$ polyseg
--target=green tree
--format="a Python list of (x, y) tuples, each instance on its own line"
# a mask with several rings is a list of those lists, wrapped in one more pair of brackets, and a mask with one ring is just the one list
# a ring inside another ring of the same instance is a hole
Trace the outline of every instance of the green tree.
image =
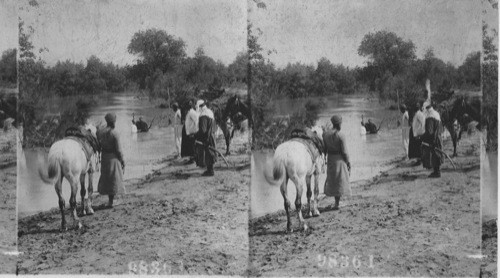
[(185, 47), (185, 43), (181, 38), (176, 38), (165, 31), (154, 28), (143, 31), (139, 31), (134, 34), (127, 48), (128, 52), (134, 55), (138, 55), (140, 57), (139, 62), (147, 65), (150, 74), (158, 69), (164, 72), (173, 71), (177, 65), (179, 65), (186, 56)]
[(486, 125), (487, 131), (487, 142), (486, 147), (488, 151), (496, 151), (498, 144), (498, 115), (497, 117), (498, 109), (498, 49), (493, 41), (498, 40), (498, 33), (494, 29), (491, 35), (488, 31), (488, 25), (483, 22), (483, 45), (482, 78), (483, 104), (482, 107), (482, 122)]
[(220, 66), (211, 58), (205, 55), (203, 48), (198, 48), (195, 53), (194, 58), (188, 60), (189, 68), (187, 74), (186, 79), (197, 87), (201, 90), (205, 90), (209, 88), (209, 86), (213, 84), (214, 80), (218, 78), (218, 70), (220, 70)]
[(228, 74), (229, 82), (232, 83), (247, 83), (247, 71), (249, 59), (249, 54), (246, 52), (240, 52), (232, 63), (229, 65), (227, 70)]
[(404, 70), (407, 65), (416, 58), (415, 51), (415, 46), (411, 40), (405, 41), (392, 32), (382, 31), (378, 31), (378, 32), (365, 35), (358, 49), (358, 54), (369, 59), (368, 65), (372, 65), (378, 68), (380, 74), (390, 71), (394, 75)]
[(0, 80), (5, 84), (11, 86), (15, 86), (17, 83), (17, 49), (9, 49), (4, 51), (0, 60)]
[(467, 57), (462, 65), (458, 69), (463, 78), (466, 83), (471, 84), (475, 86), (480, 86), (481, 80), (481, 51), (477, 51), (471, 53), (467, 55)]
[(336, 86), (335, 82), (331, 78), (334, 70), (334, 66), (328, 59), (323, 57), (318, 61), (316, 69), (313, 76), (314, 80), (315, 87), (314, 91), (315, 91), (317, 95), (325, 95), (330, 94), (336, 90)]

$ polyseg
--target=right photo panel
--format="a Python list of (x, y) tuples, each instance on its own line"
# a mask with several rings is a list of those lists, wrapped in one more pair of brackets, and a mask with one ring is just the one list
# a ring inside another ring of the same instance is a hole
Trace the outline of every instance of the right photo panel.
[[(481, 109), (489, 109), (492, 116), (497, 114), (497, 71), (491, 73), (494, 84), (488, 92), (485, 81), (486, 62), (497, 64), (497, 25), (484, 21), (486, 13), (498, 14), (497, 7), (488, 2), (468, 1), (406, 1), (388, 0), (366, 1), (280, 1), (248, 0), (249, 89), (253, 118), (249, 229), (249, 274), (259, 276), (462, 276), (496, 275), (496, 209), (496, 199), (492, 197), (489, 208), (484, 207), (485, 175), (490, 175), (490, 194), (497, 196), (496, 173), (496, 117), (482, 120)], [(490, 264), (485, 263), (484, 234), (480, 226), (492, 219), (490, 241)], [(491, 170), (481, 169), (481, 160), (488, 161)], [(485, 47), (489, 38), (490, 50)]]

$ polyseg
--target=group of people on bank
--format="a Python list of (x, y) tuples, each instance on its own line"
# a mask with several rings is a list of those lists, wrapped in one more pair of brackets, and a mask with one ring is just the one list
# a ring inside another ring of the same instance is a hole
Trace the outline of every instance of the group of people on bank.
[(409, 159), (415, 159), (414, 166), (423, 165), (424, 168), (433, 170), (429, 177), (437, 178), (441, 176), (440, 166), (444, 161), (443, 148), (441, 136), (443, 129), (440, 114), (434, 109), (435, 103), (429, 100), (416, 102), (415, 106), (409, 109), (403, 104), (400, 109), (403, 114), (402, 135), (403, 144), (406, 154)]
[[(194, 101), (189, 101), (190, 109), (186, 116), (186, 120), (182, 123), (179, 105), (175, 102), (172, 106), (174, 113), (174, 136), (179, 157), (190, 157), (189, 163), (196, 162), (197, 166), (208, 169), (201, 175), (206, 176), (214, 176), (214, 165), (216, 161), (215, 140), (215, 133), (216, 125), (213, 111), (208, 107), (206, 102), (202, 100)], [(125, 169), (125, 161), (119, 135), (115, 128), (116, 118), (116, 114), (112, 113), (105, 114), (106, 126), (98, 129), (90, 123), (88, 117), (81, 126), (83, 132), (90, 134), (97, 139), (100, 153), (100, 176), (98, 186), (98, 192), (102, 195), (108, 195), (108, 207), (113, 207), (114, 197), (118, 194), (125, 193), (125, 188), (123, 182), (123, 176)], [(149, 131), (147, 124), (141, 118), (137, 121), (133, 118), (133, 124), (139, 131), (146, 127)], [(95, 157), (90, 160), (90, 172), (96, 171), (99, 164), (99, 159)]]
[[(440, 168), (444, 161), (444, 157), (442, 151), (442, 142), (441, 138), (442, 126), (440, 115), (434, 108), (435, 104), (429, 100), (417, 102), (409, 111), (404, 104), (400, 107), (403, 114), (402, 137), (406, 155), (410, 159), (416, 159), (412, 166), (423, 165), (424, 168), (434, 170), (428, 177), (437, 178), (441, 176)], [(342, 116), (335, 115), (331, 118), (332, 128), (327, 130), (323, 134), (323, 141), (327, 158), (327, 176), (324, 189), (325, 195), (335, 197), (334, 211), (338, 209), (341, 196), (351, 196), (351, 188), (349, 182), (349, 178), (351, 170), (351, 164), (347, 146), (348, 142), (345, 136), (341, 131), (342, 121)]]
[(215, 137), (216, 125), (213, 111), (209, 108), (207, 102), (203, 100), (191, 100), (188, 102), (189, 108), (183, 124), (182, 119), (180, 106), (176, 103), (173, 104), (174, 116), (174, 134), (178, 157), (190, 157), (189, 163), (196, 163), (197, 166), (208, 169), (201, 175), (206, 176), (214, 176), (214, 165), (216, 161), (217, 154), (215, 150)]

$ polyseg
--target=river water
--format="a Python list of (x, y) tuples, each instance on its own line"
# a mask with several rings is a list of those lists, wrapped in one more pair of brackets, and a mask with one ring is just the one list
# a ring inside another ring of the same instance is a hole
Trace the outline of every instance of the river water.
[[(373, 102), (361, 97), (356, 98), (339, 96), (322, 99), (325, 103), (327, 108), (320, 112), (320, 117), (316, 125), (324, 125), (329, 123), (331, 116), (335, 114), (341, 115), (343, 119), (342, 130), (347, 139), (347, 147), (350, 157), (352, 167), (350, 179), (352, 183), (360, 182), (371, 178), (390, 167), (389, 162), (396, 158), (400, 158), (404, 156), (401, 134), (401, 129), (396, 128), (396, 122), (401, 116), (400, 112), (388, 110), (377, 102)], [(254, 152), (252, 156), (251, 207), (251, 217), (258, 217), (268, 213), (283, 209), (283, 200), (278, 186), (272, 186), (268, 184), (263, 175), (264, 169), (271, 164), (273, 153)], [(276, 109), (279, 115), (283, 116), (292, 113), (304, 105), (305, 101), (301, 99), (296, 100), (282, 100), (276, 103)], [(369, 118), (378, 126), (382, 119), (386, 119), (378, 134), (360, 135), (362, 114), (365, 121)], [(292, 209), (296, 192), (294, 184), (289, 180), (288, 189), (288, 196), (292, 203)], [(323, 192), (323, 188), (326, 174), (321, 174), (319, 181), (320, 197)], [(305, 190), (304, 188), (302, 204), (306, 203)], [(353, 196), (357, 190), (353, 187)]]
[[(153, 103), (146, 99), (138, 99), (131, 93), (105, 95), (101, 98), (96, 106), (91, 112), (91, 122), (96, 125), (105, 123), (104, 115), (109, 112), (117, 114), (116, 129), (119, 133), (126, 164), (124, 179), (126, 180), (145, 176), (153, 170), (158, 169), (165, 165), (166, 158), (172, 157), (176, 151), (174, 143), (173, 127), (167, 125), (167, 119), (170, 110), (158, 108), (158, 103)], [(22, 215), (32, 214), (55, 207), (59, 203), (53, 186), (44, 183), (38, 176), (38, 167), (46, 167), (47, 154), (48, 150), (36, 149), (38, 150), (20, 150), (18, 157), (18, 213)], [(131, 133), (131, 126), (132, 114), (134, 112), (137, 120), (140, 115), (149, 124), (153, 117), (157, 117), (148, 133)], [(70, 190), (68, 182), (64, 179), (63, 186), (64, 199), (69, 200)], [(94, 176), (94, 191), (97, 191), (98, 172)], [(77, 199), (79, 202), (80, 196), (78, 191)]]

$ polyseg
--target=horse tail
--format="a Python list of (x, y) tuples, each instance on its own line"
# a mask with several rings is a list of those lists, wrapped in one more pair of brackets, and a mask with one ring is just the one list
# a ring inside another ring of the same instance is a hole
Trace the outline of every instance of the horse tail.
[(273, 177), (275, 181), (277, 180), (281, 180), (284, 174), (285, 170), (284, 162), (281, 160), (275, 160), (273, 170)]
[[(285, 175), (286, 175), (285, 162), (283, 158), (278, 154), (280, 153), (275, 153), (273, 160), (272, 167), (273, 170), (271, 175), (268, 171), (264, 170), (264, 176), (267, 182), (272, 185), (276, 185), (280, 184), (283, 180)], [(270, 168), (266, 168), (264, 169), (268, 169)]]
[(46, 183), (53, 184), (55, 180), (60, 179), (61, 173), (61, 168), (58, 157), (53, 156), (49, 156), (48, 175), (44, 175), (46, 174), (41, 171), (43, 170), (39, 168), (39, 175), (42, 180)]

